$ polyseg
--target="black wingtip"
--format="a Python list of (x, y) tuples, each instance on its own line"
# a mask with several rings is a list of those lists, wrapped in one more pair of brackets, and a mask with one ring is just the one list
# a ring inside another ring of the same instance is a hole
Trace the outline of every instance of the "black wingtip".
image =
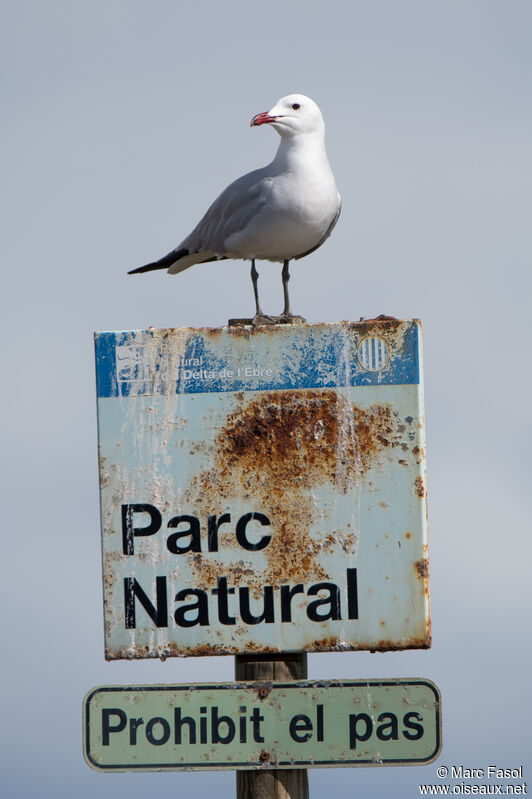
[(134, 269), (127, 272), (127, 274), (133, 274), (142, 273), (154, 270), (166, 268), (166, 264), (159, 264), (158, 262), (154, 262)]
[(128, 271), (127, 274), (135, 274), (167, 268), (189, 253), (188, 249), (180, 249), (182, 250), (173, 251), (164, 256), (159, 260)]

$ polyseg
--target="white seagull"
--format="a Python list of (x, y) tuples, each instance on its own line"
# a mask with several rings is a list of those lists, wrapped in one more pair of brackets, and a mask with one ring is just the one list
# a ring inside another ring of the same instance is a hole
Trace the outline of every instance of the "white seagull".
[[(256, 308), (253, 325), (305, 321), (291, 313), (288, 293), (289, 260), (302, 258), (316, 250), (330, 235), (340, 215), (341, 200), (326, 153), (324, 138), (325, 125), (321, 111), (314, 101), (302, 94), (292, 94), (280, 99), (269, 111), (257, 114), (251, 121), (251, 126), (270, 125), (279, 133), (281, 140), (275, 157), (269, 165), (244, 175), (229, 185), (218, 197), (192, 232), (173, 250), (158, 260), (130, 271), (131, 274), (166, 268), (170, 274), (176, 274), (195, 264), (230, 258), (251, 260), (251, 272)], [(282, 276), (285, 309), (280, 317), (265, 316), (261, 309), (258, 296), (256, 259), (283, 263)]]

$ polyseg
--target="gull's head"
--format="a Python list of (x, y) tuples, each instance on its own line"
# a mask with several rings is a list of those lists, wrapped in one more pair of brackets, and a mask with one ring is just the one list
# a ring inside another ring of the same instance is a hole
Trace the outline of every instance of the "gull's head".
[(302, 133), (317, 133), (323, 135), (324, 129), (324, 120), (318, 105), (310, 98), (300, 94), (292, 94), (280, 99), (269, 111), (257, 114), (251, 121), (251, 126), (258, 126), (264, 124), (272, 125), (282, 137), (292, 137)]

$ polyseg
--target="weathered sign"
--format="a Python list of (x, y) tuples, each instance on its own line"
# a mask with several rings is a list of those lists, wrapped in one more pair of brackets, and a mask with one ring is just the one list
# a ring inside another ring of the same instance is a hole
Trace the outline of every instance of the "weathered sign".
[(419, 322), (384, 319), (369, 322), (251, 328), (145, 330), (96, 334), (106, 653), (107, 659), (263, 652), (420, 648), (430, 646), (421, 337)]
[(440, 694), (437, 687), (429, 680), (385, 680), (275, 683), (118, 686), (95, 687), (84, 699), (84, 752), (87, 763), (99, 771), (122, 771), (289, 768), (300, 767), (411, 765), (428, 763), (437, 757), (441, 746)]

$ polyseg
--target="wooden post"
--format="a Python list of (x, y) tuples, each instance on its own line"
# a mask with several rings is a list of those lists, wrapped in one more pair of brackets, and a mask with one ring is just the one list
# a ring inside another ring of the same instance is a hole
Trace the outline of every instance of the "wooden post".
[[(272, 769), (266, 768), (262, 770), (244, 770), (236, 772), (237, 788), (237, 799), (308, 799), (308, 769)], [(307, 678), (307, 653), (263, 655), (235, 655), (235, 681), (249, 682), (302, 680)]]
[[(236, 772), (237, 799), (308, 799), (308, 769), (270, 769), (266, 768), (262, 770), (244, 770)], [(235, 655), (235, 681), (250, 682), (286, 681), (307, 679), (308, 673), (306, 652), (274, 655)], [(252, 321), (249, 317), (228, 320), (228, 326), (250, 325)]]

